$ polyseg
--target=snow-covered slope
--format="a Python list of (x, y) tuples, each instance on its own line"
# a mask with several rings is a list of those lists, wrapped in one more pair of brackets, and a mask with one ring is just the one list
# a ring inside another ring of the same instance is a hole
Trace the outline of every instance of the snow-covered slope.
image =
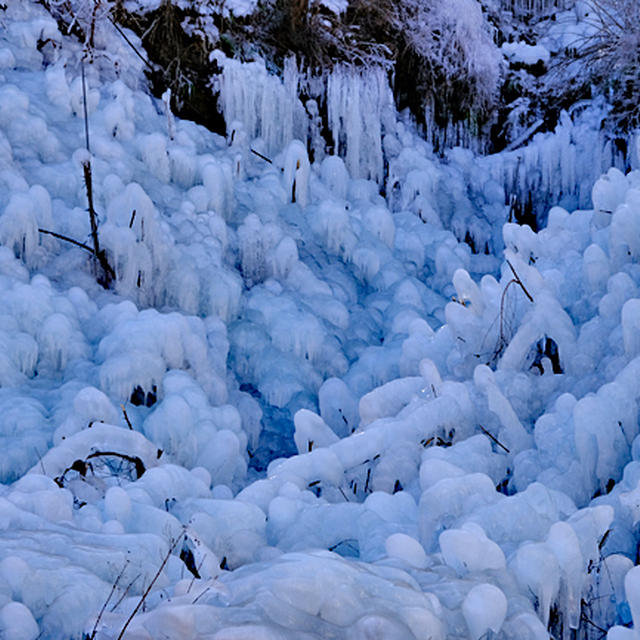
[[(9, 0), (0, 12), (0, 587), (0, 637), (13, 640), (43, 638), (310, 638), (519, 638), (572, 637), (595, 637), (615, 624), (638, 623), (637, 527), (639, 498), (638, 381), (640, 362), (640, 174), (611, 170), (593, 186), (593, 209), (572, 212), (553, 207), (540, 233), (509, 223), (498, 170), (457, 149), (443, 165), (402, 121), (383, 142), (393, 189), (383, 198), (374, 182), (351, 176), (342, 159), (330, 155), (310, 166), (304, 143), (284, 139), (269, 162), (258, 155), (279, 139), (239, 123), (228, 141), (188, 122), (177, 120), (145, 92), (141, 61), (107, 20), (96, 24), (95, 48), (82, 62), (83, 52), (36, 3)], [(117, 276), (111, 291), (96, 283), (89, 251), (41, 229), (90, 245), (83, 164), (90, 160), (100, 240)], [(83, 70), (89, 126), (89, 152), (84, 128)], [(563, 138), (557, 148), (579, 152), (575, 139)], [(457, 241), (467, 233), (486, 254)], [(610, 637), (635, 637), (634, 631), (617, 629)]]

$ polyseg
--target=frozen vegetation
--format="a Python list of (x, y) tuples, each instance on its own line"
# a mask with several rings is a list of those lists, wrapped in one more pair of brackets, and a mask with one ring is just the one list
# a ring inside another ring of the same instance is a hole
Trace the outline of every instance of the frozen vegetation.
[[(259, 60), (245, 65), (217, 54), (227, 139), (173, 116), (166, 100), (150, 98), (140, 58), (108, 19), (96, 19), (93, 47), (84, 49), (36, 2), (8, 0), (0, 8), (0, 638), (7, 640), (65, 639), (292, 640), (596, 639), (640, 638), (640, 569), (634, 567), (640, 535), (640, 172), (607, 167), (612, 153), (600, 144), (604, 101), (564, 114), (557, 128), (494, 156), (480, 157), (459, 147), (438, 158), (406, 116), (396, 114), (383, 71), (367, 74), (339, 65), (327, 79), (329, 131), (342, 157), (325, 152), (313, 106), (298, 101), (299, 71), (291, 60), (279, 80)], [(97, 284), (83, 170), (90, 163), (100, 243), (116, 277), (109, 290)], [(510, 196), (521, 186), (545, 205), (538, 232), (509, 220)], [(504, 56), (535, 62), (548, 56), (549, 45), (505, 44)], [(252, 1), (231, 3), (236, 15), (251, 13)], [(640, 167), (640, 145), (632, 135), (631, 164)], [(134, 33), (125, 32), (130, 44), (143, 51)], [(341, 2), (324, 2), (339, 13)]]

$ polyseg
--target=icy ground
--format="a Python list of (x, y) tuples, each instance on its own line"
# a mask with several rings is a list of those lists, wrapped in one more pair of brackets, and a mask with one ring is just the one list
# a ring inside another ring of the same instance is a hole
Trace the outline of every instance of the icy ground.
[[(290, 141), (267, 162), (248, 150), (269, 150), (241, 116), (229, 141), (173, 116), (145, 92), (142, 64), (107, 22), (97, 25), (95, 50), (85, 64), (91, 154), (85, 150), (81, 46), (61, 35), (40, 4), (9, 0), (0, 19), (0, 639), (81, 638), (260, 640), (329, 638), (395, 640), (461, 638), (539, 639), (601, 636), (614, 625), (640, 624), (640, 570), (635, 569), (640, 515), (640, 440), (637, 436), (640, 362), (640, 173), (611, 170), (592, 186), (593, 208), (571, 212), (555, 206), (539, 234), (505, 221), (505, 189), (483, 162), (459, 149), (442, 165), (402, 122), (385, 125), (391, 189), (385, 201), (373, 181), (351, 177), (342, 160), (328, 156), (310, 166), (304, 144)], [(90, 242), (82, 163), (90, 157), (101, 240), (117, 273), (115, 290), (105, 291), (95, 282), (88, 252), (39, 229)], [(545, 147), (574, 154), (560, 159), (529, 152), (531, 171), (546, 168), (540, 179), (569, 180), (581, 157), (569, 125)], [(346, 161), (362, 169), (376, 164), (365, 147)], [(632, 628), (614, 627), (610, 640), (639, 637)], [(453, 234), (472, 238), (481, 251), (475, 254)]]

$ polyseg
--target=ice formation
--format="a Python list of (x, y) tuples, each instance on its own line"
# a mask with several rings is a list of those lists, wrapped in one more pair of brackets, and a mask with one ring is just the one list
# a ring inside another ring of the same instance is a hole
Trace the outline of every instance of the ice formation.
[[(141, 63), (108, 22), (97, 21), (98, 54), (87, 69), (91, 153), (85, 150), (79, 44), (62, 34), (40, 5), (7, 0), (0, 21), (0, 161), (0, 637), (19, 640), (68, 637), (116, 638), (150, 586), (124, 638), (398, 638), (597, 638), (635, 638), (640, 620), (640, 578), (635, 563), (640, 503), (638, 413), (640, 364), (639, 173), (610, 169), (598, 143), (600, 105), (565, 117), (556, 131), (496, 157), (477, 158), (468, 150), (452, 149), (445, 164), (391, 108), (386, 78), (339, 68), (327, 79), (333, 155), (308, 154), (310, 105), (296, 99), (301, 74), (289, 60), (283, 79), (272, 77), (260, 61), (245, 64), (220, 58), (222, 103), (230, 128), (226, 139), (176, 118), (142, 89)], [(91, 158), (100, 238), (116, 277), (108, 291), (95, 281), (81, 161)], [(532, 192), (544, 212), (538, 231), (508, 222), (507, 192)], [(57, 61), (45, 59), (37, 40), (55, 39)], [(243, 3), (233, 2), (232, 13), (243, 16)], [(270, 164), (249, 150), (273, 154)], [(119, 78), (107, 60), (119, 60)]]
[(306, 138), (306, 113), (304, 107), (297, 97), (299, 74), (295, 61), (291, 59), (287, 60), (282, 81), (268, 72), (261, 60), (247, 65), (235, 60), (224, 58), (223, 63), (223, 73), (220, 81), (221, 97), (225, 118), (228, 123), (241, 122), (251, 139), (259, 137), (265, 141), (267, 153), (280, 152), (294, 138)]

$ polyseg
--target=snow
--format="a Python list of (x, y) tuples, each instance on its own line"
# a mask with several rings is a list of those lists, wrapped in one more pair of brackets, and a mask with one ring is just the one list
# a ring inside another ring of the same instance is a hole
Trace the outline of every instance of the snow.
[(427, 568), (428, 560), (423, 548), (418, 541), (403, 533), (396, 533), (388, 537), (385, 543), (386, 551), (389, 557), (397, 558), (405, 562), (411, 566), (420, 569)]
[(530, 45), (524, 42), (509, 42), (502, 45), (501, 49), (505, 55), (509, 58), (511, 62), (519, 62), (528, 65), (534, 65), (539, 62), (548, 64), (550, 57), (550, 53), (543, 45)]
[(474, 523), (466, 523), (462, 529), (449, 529), (442, 532), (439, 537), (439, 544), (445, 563), (456, 570), (460, 574), (470, 571), (475, 572), (480, 571), (505, 569), (506, 563), (505, 557), (500, 547), (488, 538), (482, 528)]
[[(149, 98), (139, 62), (108, 23), (99, 22), (95, 62), (87, 66), (91, 154), (85, 149), (80, 69), (81, 45), (61, 33), (40, 5), (7, 0), (0, 36), (0, 516), (0, 637), (20, 639), (79, 637), (116, 638), (157, 573), (157, 578), (125, 637), (156, 638), (490, 638), (599, 637), (584, 615), (615, 638), (638, 636), (640, 578), (635, 565), (640, 504), (638, 413), (640, 360), (639, 173), (610, 169), (598, 142), (602, 105), (563, 117), (556, 131), (538, 135), (522, 147), (488, 158), (455, 148), (439, 159), (393, 106), (385, 74), (338, 67), (327, 78), (327, 105), (303, 103), (297, 97), (304, 75), (290, 59), (279, 79), (259, 60), (244, 64), (215, 53), (221, 67), (222, 109), (229, 127), (227, 139), (171, 115), (164, 101)], [(96, 281), (88, 250), (38, 231), (43, 228), (91, 245), (81, 162), (91, 160), (100, 240), (117, 277), (106, 291)], [(538, 231), (508, 221), (507, 193), (530, 190), (543, 210)], [(326, 106), (334, 149), (320, 152), (310, 118)], [(519, 44), (510, 53), (528, 64), (546, 60), (545, 51)], [(56, 61), (46, 61), (36, 46), (42, 34), (56, 40)], [(244, 17), (254, 6), (233, 1), (222, 10)], [(123, 64), (117, 78), (107, 52)], [(462, 241), (468, 233), (479, 253)]]
[(321, 4), (328, 9), (336, 14), (340, 14), (345, 12), (348, 6), (348, 2), (345, 0), (321, 0)]
[(503, 592), (494, 585), (485, 583), (474, 586), (467, 595), (462, 606), (463, 613), (473, 640), (477, 640), (491, 631), (496, 634), (499, 632), (507, 612), (507, 600)]
[(39, 628), (30, 610), (23, 604), (19, 602), (11, 602), (4, 605), (0, 610), (0, 628), (3, 634), (3, 638), (10, 640), (33, 640), (39, 635)]

